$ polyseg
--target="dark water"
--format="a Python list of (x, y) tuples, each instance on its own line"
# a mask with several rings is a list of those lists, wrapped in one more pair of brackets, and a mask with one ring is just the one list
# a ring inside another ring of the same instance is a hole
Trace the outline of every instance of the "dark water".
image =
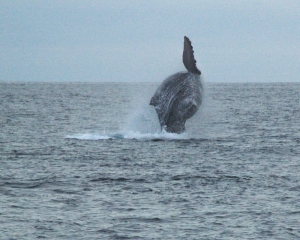
[(155, 84), (10, 84), (1, 83), (0, 88), (0, 125), (0, 239), (213, 239), (300, 239), (300, 84), (211, 84), (205, 86), (206, 95), (201, 111), (186, 124), (187, 132), (182, 135), (160, 133), (155, 111), (147, 104), (156, 87)]

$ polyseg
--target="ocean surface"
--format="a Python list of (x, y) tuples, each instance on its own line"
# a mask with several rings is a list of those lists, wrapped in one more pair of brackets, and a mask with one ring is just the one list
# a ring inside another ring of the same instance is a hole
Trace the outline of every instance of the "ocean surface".
[(0, 83), (0, 239), (206, 239), (300, 239), (300, 83), (204, 84), (205, 93), (203, 105), (198, 113), (187, 121), (185, 134), (161, 133), (156, 113), (149, 102), (159, 83), (85, 83)]

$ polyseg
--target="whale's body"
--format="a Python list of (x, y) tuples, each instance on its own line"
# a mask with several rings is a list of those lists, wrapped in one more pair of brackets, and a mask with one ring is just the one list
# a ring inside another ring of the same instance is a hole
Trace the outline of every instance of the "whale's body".
[(186, 120), (192, 117), (197, 111), (202, 101), (202, 96), (203, 90), (200, 78), (201, 71), (197, 68), (193, 53), (191, 42), (187, 37), (184, 37), (184, 43), (183, 62), (188, 72), (179, 72), (172, 75), (163, 81), (151, 99), (150, 104), (154, 106), (158, 116), (161, 128), (168, 132), (175, 133), (181, 133), (185, 131), (185, 124)]

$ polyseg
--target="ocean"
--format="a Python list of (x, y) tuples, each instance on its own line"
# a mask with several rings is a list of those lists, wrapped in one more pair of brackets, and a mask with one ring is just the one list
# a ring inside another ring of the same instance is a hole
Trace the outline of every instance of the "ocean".
[(161, 133), (156, 113), (149, 102), (159, 83), (0, 83), (0, 239), (206, 239), (300, 239), (300, 83), (208, 83), (204, 85), (205, 96), (201, 108), (195, 116), (187, 121), (185, 134)]

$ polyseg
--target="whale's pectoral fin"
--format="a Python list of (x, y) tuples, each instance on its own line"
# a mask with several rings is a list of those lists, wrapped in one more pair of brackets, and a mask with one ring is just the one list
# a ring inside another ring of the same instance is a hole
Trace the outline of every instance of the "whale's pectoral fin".
[(196, 63), (196, 61), (194, 57), (194, 53), (193, 48), (191, 42), (188, 37), (185, 36), (184, 39), (184, 46), (183, 57), (183, 61), (184, 65), (189, 72), (195, 73), (199, 75), (201, 74), (201, 71), (197, 68)]

